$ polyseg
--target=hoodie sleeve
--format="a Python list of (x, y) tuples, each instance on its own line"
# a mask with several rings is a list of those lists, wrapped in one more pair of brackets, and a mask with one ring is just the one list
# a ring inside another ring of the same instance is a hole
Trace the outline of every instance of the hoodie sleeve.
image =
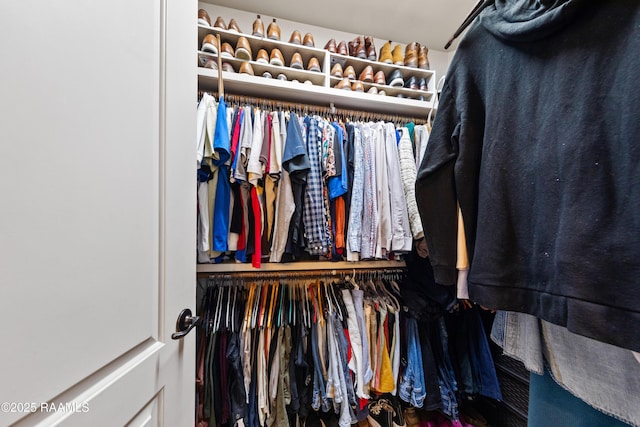
[(437, 118), (430, 136), (425, 155), (419, 169), (416, 182), (416, 197), (435, 277), (437, 283), (444, 285), (455, 285), (457, 280), (456, 262), (457, 246), (457, 210), (458, 202), (465, 218), (471, 218), (464, 224), (470, 263), (474, 246), (475, 230), (475, 221), (477, 210), (477, 181), (479, 161), (482, 148), (483, 110), (480, 105), (470, 107), (468, 100), (475, 98), (470, 96), (470, 86), (466, 86), (463, 90), (457, 90), (450, 82), (443, 89)]

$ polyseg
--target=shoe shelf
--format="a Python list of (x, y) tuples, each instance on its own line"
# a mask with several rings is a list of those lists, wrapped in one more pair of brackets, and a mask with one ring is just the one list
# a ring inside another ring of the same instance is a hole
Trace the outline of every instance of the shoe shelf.
[[(367, 82), (363, 82), (364, 90), (365, 94), (371, 87), (376, 87), (378, 91), (384, 91), (386, 95), (374, 94), (368, 94), (375, 97), (374, 99), (383, 98), (386, 96), (409, 99), (416, 100), (423, 102), (430, 102), (434, 94), (432, 92), (406, 88), (401, 86), (391, 86)], [(330, 77), (330, 85), (332, 88), (344, 78)], [(425, 100), (418, 100), (418, 96), (422, 96)], [(352, 83), (358, 80), (356, 79), (350, 79)], [(338, 89), (340, 90), (349, 91), (346, 89)]]
[[(419, 118), (428, 116), (432, 103), (405, 98), (399, 98), (392, 96), (383, 96), (328, 87), (281, 80), (254, 75), (234, 73), (223, 71), (225, 91), (234, 95), (252, 96), (276, 100), (328, 106), (332, 104), (337, 108), (348, 109), (358, 111), (400, 115)], [(207, 68), (198, 67), (198, 86), (200, 90), (217, 91), (218, 71)]]
[[(325, 86), (325, 81), (326, 77), (325, 73), (297, 69), (288, 67), (266, 64), (254, 61), (246, 61), (241, 59), (224, 57), (223, 55), (222, 62), (227, 62), (232, 65), (237, 74), (240, 69), (240, 65), (244, 62), (248, 62), (251, 66), (254, 72), (255, 76), (266, 80), (269, 78), (262, 77), (263, 73), (268, 72), (271, 74), (273, 79), (277, 79), (278, 74), (285, 74), (291, 83), (296, 84), (293, 80), (297, 80), (300, 84), (309, 81), (314, 85), (321, 86)], [(198, 51), (198, 66), (202, 67), (207, 59), (217, 59), (217, 55), (206, 52)]]

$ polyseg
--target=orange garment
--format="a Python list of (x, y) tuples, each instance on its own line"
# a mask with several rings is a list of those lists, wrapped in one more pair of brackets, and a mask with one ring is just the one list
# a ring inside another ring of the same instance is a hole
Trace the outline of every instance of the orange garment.
[(338, 254), (342, 254), (345, 246), (344, 238), (345, 218), (345, 202), (343, 196), (341, 196), (336, 199), (335, 204), (335, 241), (336, 251)]

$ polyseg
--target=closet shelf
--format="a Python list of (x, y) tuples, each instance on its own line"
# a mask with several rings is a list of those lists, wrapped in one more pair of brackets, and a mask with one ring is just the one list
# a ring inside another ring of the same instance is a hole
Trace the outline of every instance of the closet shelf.
[[(275, 100), (294, 102), (324, 106), (332, 104), (337, 108), (341, 108), (358, 111), (400, 115), (426, 119), (432, 106), (433, 93), (426, 92), (429, 97), (429, 101), (422, 101), (405, 98), (399, 98), (391, 96), (382, 96), (327, 87), (261, 77), (235, 73), (223, 72), (225, 90), (237, 95), (258, 96)], [(200, 90), (216, 92), (217, 88), (217, 71), (200, 67), (198, 67), (198, 86)], [(425, 92), (411, 91), (424, 94)]]
[[(425, 102), (431, 104), (430, 102), (433, 96), (433, 92), (407, 88), (399, 86), (391, 86), (378, 84), (367, 82), (362, 82), (366, 92), (372, 87), (376, 87), (380, 91), (384, 90), (387, 95), (385, 96), (396, 96), (400, 93), (407, 98), (412, 99), (422, 95), (425, 99)], [(343, 79), (331, 76), (330, 79), (332, 88)], [(375, 95), (377, 96), (376, 100), (383, 95)], [(351, 83), (357, 80), (350, 79)]]
[(349, 262), (343, 261), (339, 262), (321, 261), (303, 261), (288, 263), (263, 263), (260, 269), (253, 268), (250, 263), (231, 263), (209, 264), (197, 264), (197, 273), (238, 273), (243, 272), (258, 273), (267, 271), (288, 272), (295, 272), (317, 270), (325, 270), (329, 271), (334, 270), (389, 269), (398, 269), (406, 267), (406, 263), (403, 261), (376, 260), (378, 261), (369, 261)]

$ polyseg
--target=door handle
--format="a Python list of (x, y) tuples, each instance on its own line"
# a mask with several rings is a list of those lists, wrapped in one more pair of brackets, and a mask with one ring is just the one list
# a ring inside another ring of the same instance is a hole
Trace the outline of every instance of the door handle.
[(174, 341), (182, 338), (185, 336), (194, 328), (199, 324), (201, 320), (199, 316), (193, 316), (191, 310), (187, 308), (181, 311), (176, 322), (176, 332), (172, 333), (171, 337)]

